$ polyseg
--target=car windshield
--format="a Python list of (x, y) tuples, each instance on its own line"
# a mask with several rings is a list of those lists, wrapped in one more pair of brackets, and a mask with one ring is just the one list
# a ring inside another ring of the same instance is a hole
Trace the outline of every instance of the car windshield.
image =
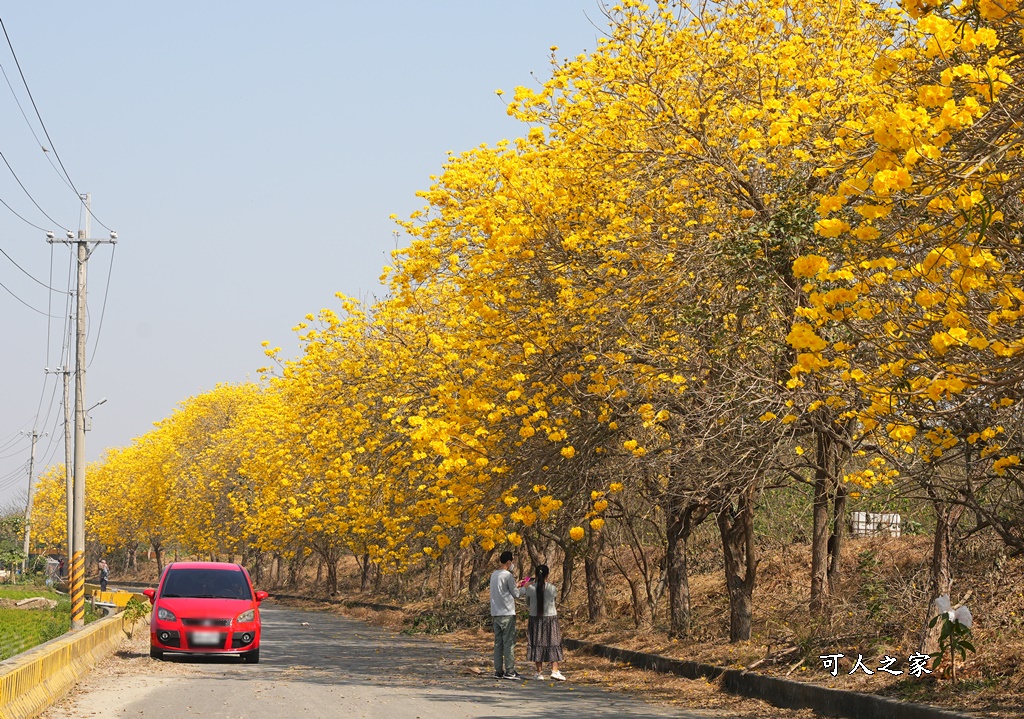
[(250, 588), (241, 570), (201, 569), (173, 569), (169, 570), (163, 586), (161, 596), (165, 598), (203, 598), (252, 599)]

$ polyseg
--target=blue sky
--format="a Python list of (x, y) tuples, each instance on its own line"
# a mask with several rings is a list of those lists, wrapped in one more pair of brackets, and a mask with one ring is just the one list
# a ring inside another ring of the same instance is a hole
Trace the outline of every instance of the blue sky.
[[(10, 3), (2, 17), (53, 144), (78, 191), (92, 193), (95, 216), (118, 233), (101, 333), (99, 319), (113, 249), (101, 245), (89, 263), (90, 357), (86, 404), (109, 400), (92, 412), (88, 459), (146, 432), (181, 400), (223, 383), (255, 378), (265, 339), (296, 354), (293, 326), (307, 313), (335, 305), (334, 292), (355, 296), (380, 295), (378, 277), (396, 243), (389, 214), (406, 215), (421, 206), (415, 195), (441, 167), (447, 153), (525, 133), (508, 117), (493, 90), (533, 84), (548, 77), (551, 44), (562, 58), (594, 47), (604, 21), (597, 0), (549, 0), (358, 3), (346, 2), (232, 2)], [(0, 255), (0, 283), (51, 319), (30, 310), (0, 288), (0, 508), (25, 496), (29, 442), (19, 431), (50, 432), (39, 444), (39, 463), (62, 461), (63, 450), (56, 374), (44, 384), (44, 368), (60, 365), (66, 296), (49, 292)], [(5, 41), (0, 37), (0, 63), (28, 117), (28, 123), (0, 76), (0, 149), (25, 187), (0, 162), (0, 197), (31, 223), (58, 234), (81, 227), (81, 206), (32, 135), (29, 124), (48, 146)], [(69, 249), (46, 244), (44, 233), (0, 206), (0, 247), (33, 276), (62, 291), (67, 285)], [(108, 232), (94, 221), (94, 237)]]

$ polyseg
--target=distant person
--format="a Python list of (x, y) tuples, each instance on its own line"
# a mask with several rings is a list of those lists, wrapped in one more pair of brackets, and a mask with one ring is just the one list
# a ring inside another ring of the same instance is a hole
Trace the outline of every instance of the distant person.
[(556, 609), (557, 587), (552, 583), (547, 581), (549, 566), (542, 564), (536, 567), (534, 581), (525, 590), (526, 600), (529, 608), (527, 660), (535, 662), (537, 674), (534, 679), (543, 680), (543, 664), (549, 661), (551, 665), (551, 678), (558, 681), (565, 681), (565, 677), (559, 670), (559, 664), (563, 659), (562, 642)]
[(109, 578), (109, 568), (105, 560), (101, 559), (99, 563), (99, 574), (100, 588), (101, 592), (106, 592)]
[(63, 557), (59, 560), (58, 567), (58, 578), (62, 579), (65, 578), (65, 560)]
[(523, 677), (515, 671), (514, 651), (516, 636), (516, 613), (515, 600), (523, 596), (524, 590), (518, 585), (512, 573), (515, 568), (512, 551), (504, 551), (499, 558), (500, 567), (492, 573), (490, 580), (490, 604), (494, 635), (494, 648), (493, 659), (496, 678), (516, 680)]

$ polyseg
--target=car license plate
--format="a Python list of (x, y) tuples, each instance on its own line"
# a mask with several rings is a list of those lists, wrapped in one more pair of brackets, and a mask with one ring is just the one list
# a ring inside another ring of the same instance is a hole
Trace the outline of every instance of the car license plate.
[(197, 631), (191, 634), (192, 643), (196, 645), (215, 645), (219, 644), (222, 635), (218, 632), (210, 631)]

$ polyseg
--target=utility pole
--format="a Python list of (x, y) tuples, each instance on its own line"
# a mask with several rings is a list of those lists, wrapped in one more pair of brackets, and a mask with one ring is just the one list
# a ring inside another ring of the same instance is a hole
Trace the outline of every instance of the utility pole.
[(31, 441), (31, 447), (29, 467), (29, 474), (28, 495), (25, 518), (25, 531), (23, 548), (24, 556), (22, 564), (22, 578), (23, 580), (27, 569), (27, 563), (30, 547), (31, 516), (33, 507), (34, 483), (34, 466), (36, 450), (36, 443), (40, 435), (34, 428), (29, 434)]
[(58, 373), (62, 375), (63, 385), (64, 431), (65, 464), (66, 516), (67, 533), (65, 569), (67, 573), (67, 583), (69, 590), (73, 583), (72, 565), (74, 528), (73, 524), (74, 510), (72, 455), (73, 446), (71, 434), (72, 428), (69, 383), (70, 385), (70, 369), (66, 366), (51, 370), (47, 369), (47, 373)]
[[(86, 194), (81, 197), (85, 204), (85, 229), (79, 231), (77, 240), (72, 232), (68, 231), (66, 240), (56, 240), (50, 232), (47, 241), (76, 245), (78, 274), (76, 310), (75, 413), (74, 419), (75, 431), (74, 451), (72, 533), (70, 544), (72, 548), (69, 590), (72, 605), (71, 630), (76, 631), (84, 628), (85, 576), (85, 416), (86, 332), (86, 297), (87, 263), (96, 246), (103, 244), (116, 244), (117, 234), (111, 231), (109, 239), (89, 238), (91, 219), (91, 194)], [(90, 251), (89, 243), (95, 245)]]

